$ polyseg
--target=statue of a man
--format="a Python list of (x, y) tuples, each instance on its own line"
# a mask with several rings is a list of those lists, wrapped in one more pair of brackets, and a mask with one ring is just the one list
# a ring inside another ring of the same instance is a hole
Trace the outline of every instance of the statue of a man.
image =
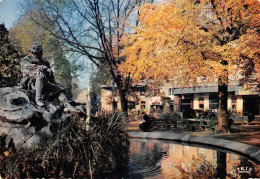
[(43, 54), (43, 50), (42, 45), (36, 42), (33, 42), (29, 50), (29, 54), (21, 60), (21, 64), (23, 73), (23, 78), (21, 82), (21, 85), (23, 89), (31, 90), (35, 90), (36, 91), (35, 100), (36, 104), (41, 107), (45, 106), (44, 105), (43, 97), (44, 95), (46, 99), (53, 98), (58, 98), (60, 102), (64, 105), (64, 111), (76, 111), (68, 102), (66, 97), (64, 93), (64, 87), (56, 82), (48, 60), (44, 57), (42, 56)]

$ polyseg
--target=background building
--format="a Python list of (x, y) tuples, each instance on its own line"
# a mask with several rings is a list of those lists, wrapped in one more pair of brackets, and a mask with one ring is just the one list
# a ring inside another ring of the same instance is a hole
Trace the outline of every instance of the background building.
[[(216, 113), (218, 106), (218, 89), (217, 84), (202, 85), (197, 87), (190, 87), (182, 88), (174, 87), (174, 85), (166, 82), (166, 83), (157, 89), (152, 89), (148, 87), (143, 83), (132, 87), (130, 95), (128, 97), (128, 101), (129, 113), (137, 113), (143, 111), (151, 114), (174, 111), (183, 112), (184, 110), (191, 109), (205, 111), (209, 110), (211, 112)], [(260, 112), (260, 97), (255, 84), (247, 84), (243, 86), (238, 86), (238, 80), (234, 80), (236, 81), (231, 81), (228, 87), (228, 109), (232, 114), (234, 116), (241, 120), (247, 120), (248, 115), (254, 115), (256, 119), (260, 119), (259, 110)], [(101, 93), (101, 109), (109, 111), (112, 111), (112, 104), (113, 102), (117, 110), (121, 110), (120, 104), (120, 100), (116, 91), (113, 99), (112, 90), (111, 86), (102, 86)]]

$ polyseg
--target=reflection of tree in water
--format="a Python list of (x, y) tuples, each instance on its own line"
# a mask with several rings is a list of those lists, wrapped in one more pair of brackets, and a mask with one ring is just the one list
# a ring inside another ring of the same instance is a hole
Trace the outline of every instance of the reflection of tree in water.
[(161, 166), (160, 162), (163, 157), (167, 155), (167, 151), (163, 149), (160, 147), (161, 143), (154, 143), (152, 147), (147, 147), (148, 143), (144, 142), (141, 142), (140, 151), (141, 152), (138, 154), (133, 153), (132, 152), (129, 167), (130, 165), (129, 178), (135, 178), (154, 177), (161, 173)]
[[(235, 170), (234, 171), (233, 175), (232, 173), (227, 174), (227, 153), (221, 151), (217, 151), (217, 159), (216, 166), (214, 166), (209, 162), (203, 158), (195, 159), (192, 162), (191, 166), (190, 166), (188, 171), (186, 171), (182, 169), (182, 173), (184, 172), (189, 175), (190, 175), (194, 178), (227, 178), (225, 177), (232, 178), (239, 178), (243, 179), (252, 178), (259, 178), (260, 176), (260, 168), (258, 165), (243, 157), (239, 157), (240, 163), (238, 166), (231, 167)], [(240, 170), (240, 172), (237, 171)]]
[[(129, 167), (128, 174), (126, 178), (154, 178), (163, 176), (179, 178), (245, 178), (260, 178), (260, 167), (247, 159), (240, 157), (240, 163), (237, 155), (231, 156), (227, 160), (227, 153), (220, 151), (215, 151), (214, 155), (208, 158), (207, 155), (193, 155), (188, 157), (181, 157), (174, 152), (168, 156), (168, 147), (165, 149), (161, 143), (144, 142), (140, 142), (135, 149), (131, 154)], [(237, 168), (240, 167), (251, 167), (252, 169), (251, 174), (243, 173), (238, 173)], [(164, 169), (162, 172), (161, 163)], [(168, 173), (173, 171), (175, 173)]]
[(226, 154), (225, 152), (217, 151), (217, 161), (216, 166), (214, 165), (210, 162), (204, 157), (194, 158), (191, 160), (186, 160), (184, 159), (177, 162), (179, 163), (174, 163), (175, 168), (179, 170), (183, 177), (202, 178), (225, 178), (226, 176)]
[(191, 161), (180, 161), (178, 165), (175, 164), (175, 168), (177, 168), (183, 175), (183, 177), (187, 177), (192, 176), (192, 178), (211, 178), (213, 177), (214, 169), (213, 165), (204, 158), (200, 157), (196, 159), (195, 158)]
[(216, 178), (225, 178), (227, 174), (226, 167), (226, 158), (227, 154), (226, 153), (221, 151), (217, 151), (217, 163), (215, 175)]

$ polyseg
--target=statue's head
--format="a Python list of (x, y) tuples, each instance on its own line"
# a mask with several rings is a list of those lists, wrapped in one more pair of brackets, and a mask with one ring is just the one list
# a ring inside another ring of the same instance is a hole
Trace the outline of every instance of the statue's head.
[(37, 42), (33, 42), (30, 49), (29, 48), (29, 52), (30, 52), (35, 55), (40, 56), (42, 56), (43, 52), (43, 50), (42, 45)]

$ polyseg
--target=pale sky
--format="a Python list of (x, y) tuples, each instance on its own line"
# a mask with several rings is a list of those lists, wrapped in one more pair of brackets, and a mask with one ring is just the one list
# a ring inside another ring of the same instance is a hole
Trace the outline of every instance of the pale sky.
[(20, 13), (18, 6), (20, 0), (0, 0), (0, 24), (4, 23), (7, 28), (9, 29), (17, 19), (19, 16), (19, 11)]
[[(8, 29), (12, 26), (14, 22), (19, 16), (19, 9), (18, 7), (19, 1), (24, 1), (22, 0), (0, 0), (0, 24), (4, 22), (6, 26)], [(259, 1), (260, 3), (260, 0)]]

